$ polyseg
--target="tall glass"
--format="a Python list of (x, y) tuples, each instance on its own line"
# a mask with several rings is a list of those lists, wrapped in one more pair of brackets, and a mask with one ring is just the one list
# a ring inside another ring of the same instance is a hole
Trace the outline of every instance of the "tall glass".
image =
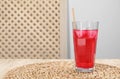
[(99, 22), (95, 21), (97, 22), (87, 22), (89, 21), (84, 22), (76, 21), (78, 22), (73, 22), (73, 28), (74, 26), (73, 31), (73, 35), (74, 45), (74, 49), (75, 59), (76, 69), (81, 72), (89, 72), (93, 71), (95, 59), (96, 47), (98, 32), (98, 28)]

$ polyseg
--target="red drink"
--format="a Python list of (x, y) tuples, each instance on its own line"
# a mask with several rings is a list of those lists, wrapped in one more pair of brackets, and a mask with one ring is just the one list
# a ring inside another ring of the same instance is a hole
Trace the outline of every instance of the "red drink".
[(86, 69), (95, 67), (94, 66), (95, 54), (96, 50), (97, 36), (98, 30), (97, 29), (95, 30), (80, 30), (74, 29), (73, 31), (74, 45), (75, 59), (77, 69), (78, 68), (85, 68)]

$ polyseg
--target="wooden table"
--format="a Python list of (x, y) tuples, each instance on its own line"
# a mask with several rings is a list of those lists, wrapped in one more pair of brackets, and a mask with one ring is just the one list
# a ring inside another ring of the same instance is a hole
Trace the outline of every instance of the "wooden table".
[[(28, 64), (37, 63), (45, 62), (58, 61), (74, 61), (71, 59), (62, 59), (56, 60), (58, 59), (54, 59), (48, 60), (50, 59), (43, 59), (45, 60), (41, 59), (0, 59), (0, 79), (2, 79), (5, 73), (9, 71), (10, 69), (24, 65)], [(98, 59), (97, 58), (96, 63), (108, 64), (109, 65), (120, 67), (120, 59)]]

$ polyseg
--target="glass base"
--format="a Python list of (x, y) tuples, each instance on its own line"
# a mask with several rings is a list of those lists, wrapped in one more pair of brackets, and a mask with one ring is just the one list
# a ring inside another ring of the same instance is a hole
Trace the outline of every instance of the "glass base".
[(76, 70), (79, 72), (92, 72), (93, 70), (93, 68), (80, 68), (76, 67)]

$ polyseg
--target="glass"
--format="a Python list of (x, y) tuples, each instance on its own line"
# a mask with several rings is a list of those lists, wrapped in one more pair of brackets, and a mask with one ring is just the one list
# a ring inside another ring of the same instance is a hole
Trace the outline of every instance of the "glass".
[(98, 32), (98, 28), (99, 22), (95, 21), (97, 22), (87, 22), (89, 21), (83, 22), (78, 21), (76, 22), (71, 23), (73, 24), (73, 34), (74, 46), (75, 62), (76, 66), (76, 70), (77, 70), (81, 72), (92, 72), (94, 68), (95, 56), (96, 51), (96, 47)]

